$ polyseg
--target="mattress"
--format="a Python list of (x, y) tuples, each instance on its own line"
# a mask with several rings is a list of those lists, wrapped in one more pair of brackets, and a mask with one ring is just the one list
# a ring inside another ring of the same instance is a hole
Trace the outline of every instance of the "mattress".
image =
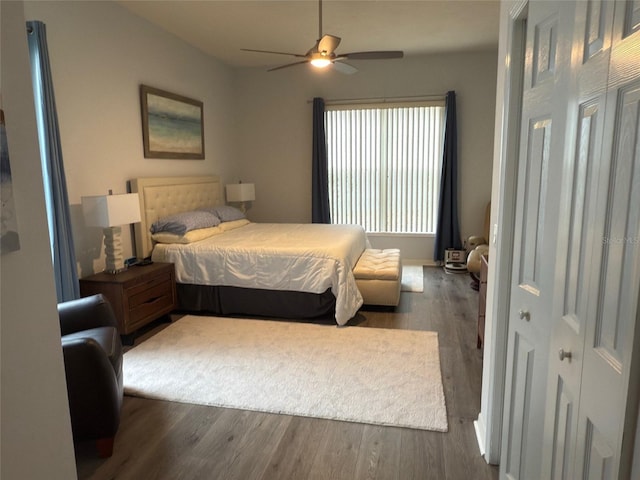
[(170, 262), (175, 264), (177, 282), (181, 284), (236, 287), (271, 290), (308, 292), (320, 294), (330, 289), (336, 300), (335, 321), (341, 326), (354, 316), (362, 304), (362, 298), (356, 284), (352, 270), (367, 245), (366, 235), (362, 227), (353, 225), (291, 224), (249, 223), (241, 227), (189, 244), (156, 244), (153, 250), (152, 259), (159, 262)]

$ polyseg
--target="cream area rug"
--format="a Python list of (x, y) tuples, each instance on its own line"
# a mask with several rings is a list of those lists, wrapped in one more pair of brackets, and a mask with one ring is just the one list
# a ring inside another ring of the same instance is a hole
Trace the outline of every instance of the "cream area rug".
[(419, 265), (403, 265), (402, 268), (401, 291), (410, 292), (423, 292), (423, 277), (424, 275), (423, 270), (423, 266)]
[(164, 400), (284, 414), (439, 431), (448, 431), (448, 426), (441, 374), (437, 332), (394, 330), (352, 326), (342, 327), (304, 323), (193, 316), (185, 316), (123, 355), (125, 394)]

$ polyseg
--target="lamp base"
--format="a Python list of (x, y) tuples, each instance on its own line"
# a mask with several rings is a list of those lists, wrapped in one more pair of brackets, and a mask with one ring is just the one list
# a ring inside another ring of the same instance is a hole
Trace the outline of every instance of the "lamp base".
[(107, 269), (103, 270), (103, 273), (116, 275), (115, 274), (121, 273), (128, 270), (128, 267), (126, 266), (122, 268), (117, 270), (113, 270)]
[(103, 229), (105, 250), (105, 268), (104, 272), (110, 274), (117, 274), (127, 269), (125, 264), (122, 250), (121, 231), (121, 226), (115, 226), (113, 227), (108, 227)]
[(237, 208), (244, 214), (246, 215), (248, 209), (247, 204), (250, 202), (244, 201), (232, 201), (234, 202), (229, 202), (229, 204)]

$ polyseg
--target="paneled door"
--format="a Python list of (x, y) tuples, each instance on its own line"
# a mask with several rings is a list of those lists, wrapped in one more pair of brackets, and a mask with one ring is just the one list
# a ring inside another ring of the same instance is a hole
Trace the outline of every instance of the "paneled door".
[(530, 1), (526, 15), (526, 40), (518, 171), (511, 293), (510, 301), (505, 402), (501, 456), (501, 471), (507, 478), (527, 480), (540, 478), (543, 446), (543, 420), (545, 411), (552, 304), (555, 286), (554, 282), (556, 247), (562, 180), (568, 90), (570, 78), (572, 30), (575, 4), (571, 2), (544, 2)]
[(604, 132), (599, 171), (597, 204), (589, 223), (594, 246), (591, 259), (593, 271), (589, 283), (584, 351), (582, 371), (576, 447), (575, 478), (603, 479), (629, 478), (627, 449), (632, 443), (633, 432), (628, 431), (624, 437), (624, 428), (631, 429), (637, 411), (636, 394), (638, 371), (633, 371), (632, 354), (637, 341), (638, 305), (640, 298), (640, 1), (616, 1), (615, 7), (608, 79), (606, 89), (606, 114), (604, 120)]
[(606, 89), (608, 74), (615, 2), (606, 1), (583, 1), (576, 4), (572, 57), (573, 66), (567, 101), (568, 114), (565, 138), (566, 143), (562, 190), (560, 199), (556, 270), (557, 285), (552, 306), (552, 327), (550, 345), (548, 390), (546, 411), (542, 478), (571, 480), (578, 477), (575, 470), (576, 441), (584, 343), (591, 310), (589, 304), (591, 287), (590, 278), (597, 273), (593, 260), (596, 250), (603, 244), (592, 226), (598, 214), (598, 200), (600, 181), (607, 173), (607, 166), (601, 161), (606, 107)]
[[(574, 3), (572, 35), (568, 37), (569, 28), (563, 28), (563, 14), (559, 11), (559, 42), (567, 41), (571, 51), (566, 83), (559, 77), (563, 97), (555, 98), (567, 112), (552, 119), (556, 126), (551, 133), (560, 137), (558, 149), (550, 154), (549, 176), (561, 178), (559, 185), (548, 177), (545, 215), (557, 211), (555, 227), (545, 231), (541, 239), (556, 246), (552, 256), (542, 261), (554, 270), (549, 277), (549, 289), (540, 288), (539, 299), (547, 306), (549, 335), (546, 366), (536, 357), (543, 352), (543, 337), (538, 337), (539, 344), (532, 343), (525, 329), (514, 319), (510, 319), (510, 337), (515, 336), (512, 361), (516, 364), (525, 358), (528, 366), (548, 368), (548, 381), (544, 388), (546, 399), (541, 406), (534, 384), (536, 369), (531, 367), (532, 387), (525, 391), (522, 402), (514, 401), (514, 396), (523, 390), (512, 384), (528, 385), (514, 367), (507, 406), (516, 405), (516, 412), (504, 416), (509, 429), (519, 414), (528, 418), (526, 439), (542, 449), (525, 452), (520, 444), (520, 461), (526, 464), (516, 474), (505, 468), (506, 477), (534, 479), (608, 479), (628, 477), (629, 462), (624, 453), (630, 444), (623, 432), (637, 412), (637, 399), (629, 387), (632, 376), (632, 353), (637, 340), (638, 304), (640, 300), (640, 60), (640, 2), (587, 0)], [(518, 342), (528, 341), (526, 356), (517, 353)], [(518, 206), (518, 216), (527, 217), (526, 202)], [(529, 17), (538, 10), (538, 1), (529, 3)], [(542, 442), (538, 440), (539, 430), (534, 422), (544, 423)], [(512, 304), (526, 300), (523, 296), (512, 295)], [(524, 317), (532, 323), (537, 306)], [(541, 460), (541, 469), (537, 470), (529, 464)]]

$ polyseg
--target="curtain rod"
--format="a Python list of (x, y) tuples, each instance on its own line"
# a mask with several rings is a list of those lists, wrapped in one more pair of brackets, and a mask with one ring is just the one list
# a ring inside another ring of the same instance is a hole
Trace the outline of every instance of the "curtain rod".
[[(362, 98), (331, 99), (325, 99), (325, 105), (336, 105), (346, 103), (389, 103), (407, 101), (418, 101), (439, 100), (443, 100), (446, 98), (446, 94), (431, 94), (427, 95), (408, 96), (398, 97), (384, 97)], [(308, 100), (307, 103), (313, 103), (313, 100)]]

